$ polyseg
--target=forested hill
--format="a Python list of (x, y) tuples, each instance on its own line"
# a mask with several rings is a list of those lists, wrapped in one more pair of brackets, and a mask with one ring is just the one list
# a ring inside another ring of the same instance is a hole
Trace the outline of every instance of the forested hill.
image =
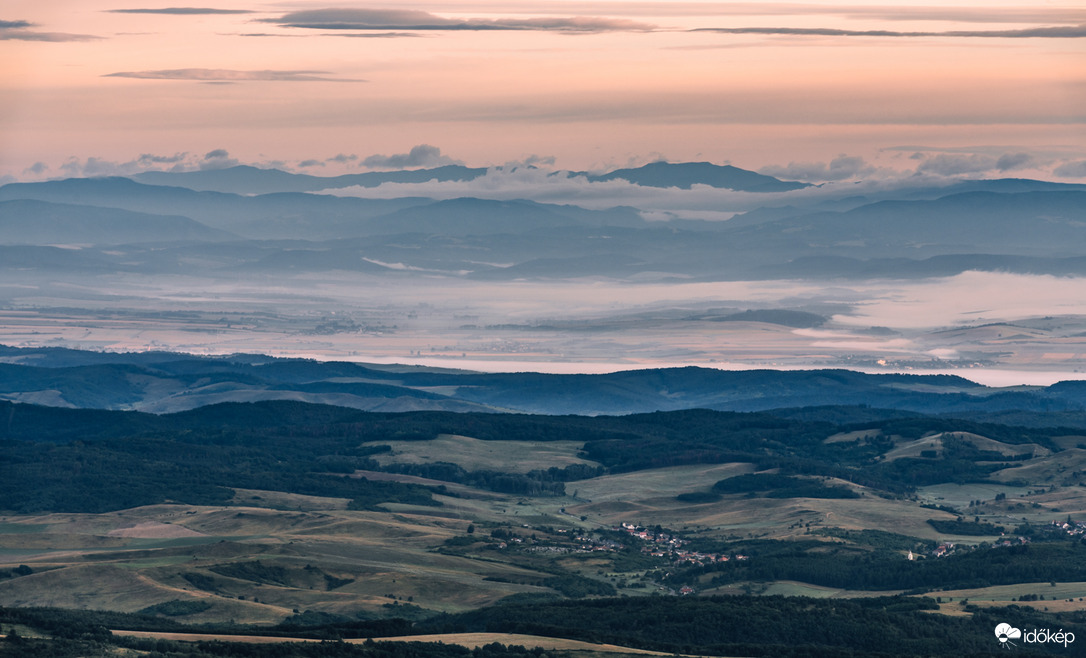
[[(227, 403), (174, 414), (156, 415), (135, 412), (59, 409), (0, 402), (0, 497), (5, 509), (15, 511), (103, 511), (171, 501), (205, 504), (227, 504), (238, 487), (352, 499), (360, 509), (391, 501), (433, 505), (432, 488), (349, 476), (362, 471), (387, 471), (508, 493), (545, 496), (565, 494), (564, 484), (601, 475), (692, 464), (750, 463), (755, 470), (777, 469), (782, 479), (756, 483), (786, 496), (813, 488), (818, 496), (858, 495), (853, 490), (819, 484), (828, 477), (881, 495), (900, 496), (922, 486), (947, 482), (982, 482), (1001, 469), (1062, 452), (1074, 430), (1028, 428), (881, 412), (863, 408), (864, 422), (840, 423), (847, 408), (806, 409), (802, 414), (743, 413), (696, 410), (600, 417), (428, 412), (389, 414), (294, 402), (272, 401), (256, 403)], [(375, 457), (392, 451), (390, 443), (432, 441), (446, 435), (485, 441), (579, 444), (580, 463), (525, 472), (469, 469), (441, 460), (414, 464), (380, 462)]]
[(700, 408), (733, 411), (756, 411), (817, 406), (862, 406), (930, 414), (948, 414), (1026, 425), (1064, 425), (1086, 427), (1086, 382), (1063, 382), (1047, 387), (988, 388), (960, 377), (940, 375), (868, 374), (845, 370), (778, 371), (774, 370), (726, 371), (695, 367), (636, 370), (596, 375), (555, 375), (535, 373), (488, 374), (416, 367), (329, 362), (250, 355), (204, 357), (162, 352), (132, 353), (101, 353), (52, 348), (0, 348), (0, 399), (66, 407), (174, 412), (222, 402), (289, 400), (384, 412), (425, 410), (515, 412), (551, 414), (612, 415)]

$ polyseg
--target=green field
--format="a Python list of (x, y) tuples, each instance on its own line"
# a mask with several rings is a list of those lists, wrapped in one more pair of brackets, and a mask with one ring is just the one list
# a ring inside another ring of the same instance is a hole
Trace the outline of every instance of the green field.
[(445, 462), (456, 464), (469, 471), (488, 470), (516, 473), (526, 473), (536, 469), (561, 468), (574, 464), (598, 465), (577, 456), (583, 446), (583, 442), (571, 441), (547, 441), (543, 442), (523, 441), (481, 440), (465, 436), (443, 434), (430, 441), (381, 441), (366, 445), (391, 445), (392, 452), (375, 455), (374, 459), (383, 465), (395, 463), (418, 464)]
[[(542, 589), (498, 580), (513, 580), (523, 570), (497, 562), (469, 560), (432, 551), (448, 537), (464, 533), (469, 522), (441, 516), (336, 510), (287, 511), (252, 508), (209, 508), (162, 505), (103, 515), (54, 515), (40, 528), (71, 527), (65, 535), (40, 532), (6, 535), (5, 546), (19, 552), (17, 563), (0, 563), (0, 569), (25, 563), (35, 570), (33, 575), (0, 581), (0, 605), (40, 605), (113, 609), (130, 612), (174, 600), (209, 600), (214, 607), (185, 618), (192, 622), (228, 619), (253, 623), (277, 621), (302, 608), (352, 615), (361, 613), (385, 615), (392, 606), (410, 602), (432, 610), (460, 610), (487, 604), (511, 594)], [(321, 571), (308, 581), (276, 583), (215, 574), (214, 569), (257, 561), (270, 568), (304, 575), (307, 566)], [(166, 521), (202, 535), (190, 538), (110, 537), (109, 532)], [(323, 575), (349, 583), (329, 590)], [(186, 580), (186, 573), (204, 577)]]
[[(270, 624), (292, 619), (412, 619), (476, 610), (512, 599), (676, 596), (686, 584), (699, 594), (747, 594), (849, 599), (914, 590), (931, 593), (932, 582), (912, 572), (893, 582), (920, 582), (922, 585), (869, 585), (848, 580), (866, 566), (894, 572), (914, 549), (930, 573), (1000, 538), (998, 534), (967, 534), (1086, 516), (1086, 488), (1076, 484), (1086, 466), (1086, 449), (1053, 451), (1001, 429), (1002, 442), (970, 432), (925, 433), (925, 422), (941, 426), (951, 421), (899, 420), (893, 432), (866, 427), (822, 434), (826, 427), (762, 417), (697, 412), (674, 416), (564, 420), (537, 416), (512, 421), (508, 416), (472, 418), (473, 428), (487, 440), (461, 433), (432, 431), (433, 440), (359, 440), (380, 435), (426, 437), (430, 431), (463, 422), (459, 416), (411, 418), (418, 426), (402, 427), (402, 417), (378, 417), (387, 427), (353, 422), (341, 428), (327, 419), (339, 412), (322, 410), (317, 421), (298, 430), (304, 441), (283, 430), (270, 441), (260, 429), (237, 435), (211, 427), (192, 431), (204, 442), (177, 448), (168, 466), (182, 463), (186, 452), (208, 450), (201, 468), (219, 467), (223, 458), (252, 459), (263, 471), (209, 504), (162, 502), (103, 512), (43, 512), (0, 516), (0, 606), (146, 611), (186, 623)], [(750, 562), (691, 559), (629, 535), (620, 526), (628, 523), (677, 537), (684, 551), (748, 555)], [(1005, 584), (946, 595), (994, 605), (1035, 593), (1036, 583)], [(756, 474), (735, 482), (810, 482), (802, 494), (775, 496), (773, 491), (722, 490), (718, 482)], [(1058, 583), (1044, 593), (1050, 608), (1079, 609), (1086, 592), (1077, 584)], [(944, 480), (912, 488), (897, 486), (941, 466), (940, 450), (958, 451)], [(507, 475), (514, 484), (553, 476), (535, 495), (507, 493), (496, 479)], [(110, 454), (105, 442), (67, 448), (73, 465)], [(417, 476), (381, 469), (439, 464), (458, 464), (457, 482), (443, 482), (441, 468), (415, 470)], [(505, 441), (521, 422), (556, 440)], [(959, 587), (983, 581), (984, 569), (963, 570), (953, 581)], [(930, 557), (942, 541), (958, 545), (958, 556)], [(986, 459), (1008, 464), (984, 482)], [(806, 497), (819, 490), (848, 491), (856, 497)], [(65, 469), (42, 470), (57, 475), (52, 492), (61, 492)], [(727, 571), (778, 564), (782, 570)], [(282, 451), (306, 462), (295, 470)], [(259, 488), (261, 476), (284, 489)], [(307, 440), (319, 444), (321, 453), (307, 454)], [(128, 480), (153, 489), (154, 478)]]

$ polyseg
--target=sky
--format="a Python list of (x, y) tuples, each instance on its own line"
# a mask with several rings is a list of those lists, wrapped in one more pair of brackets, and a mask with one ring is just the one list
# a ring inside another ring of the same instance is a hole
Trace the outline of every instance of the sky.
[(1063, 1), (954, 0), (928, 4), (864, 0), (789, 2), (438, 1), (408, 2), (197, 0), (6, 0), (0, 7), (0, 182), (249, 164), (324, 175), (393, 167), (423, 167), (454, 163), (485, 167), (521, 162), (572, 170), (602, 170), (660, 160), (726, 163), (787, 178), (815, 181), (907, 176), (1015, 176), (1086, 183), (1086, 3)]

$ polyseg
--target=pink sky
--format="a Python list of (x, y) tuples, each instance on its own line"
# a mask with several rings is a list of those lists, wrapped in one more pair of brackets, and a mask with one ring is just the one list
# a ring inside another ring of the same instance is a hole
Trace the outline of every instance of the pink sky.
[(951, 1), (926, 6), (880, 2), (448, 2), (388, 3), (216, 0), (6, 0), (0, 17), (0, 179), (133, 172), (140, 169), (241, 162), (327, 175), (364, 169), (360, 162), (373, 154), (403, 154), (418, 143), (436, 145), (444, 155), (415, 160), (421, 166), (456, 160), (479, 167), (539, 156), (571, 170), (640, 164), (654, 159), (707, 160), (798, 177), (844, 154), (863, 159), (853, 175), (873, 176), (890, 171), (1086, 180), (1086, 7), (1080, 2)]

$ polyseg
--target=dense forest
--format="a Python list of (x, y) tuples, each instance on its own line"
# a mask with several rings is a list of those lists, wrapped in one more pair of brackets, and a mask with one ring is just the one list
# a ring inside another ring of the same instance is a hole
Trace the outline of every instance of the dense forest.
[[(465, 412), (508, 411), (542, 414), (625, 415), (653, 410), (710, 409), (726, 411), (758, 411), (788, 408), (798, 409), (796, 418), (811, 416), (809, 410), (832, 404), (832, 416), (817, 412), (824, 420), (845, 423), (918, 414), (951, 414), (959, 418), (1025, 426), (1086, 428), (1086, 388), (1079, 382), (1061, 382), (1048, 387), (990, 388), (950, 375), (867, 374), (848, 370), (777, 371), (773, 370), (732, 371), (693, 367), (649, 369), (601, 374), (479, 373), (421, 368), (405, 368), (240, 354), (209, 357), (154, 351), (135, 353), (104, 353), (55, 348), (18, 348), (0, 345), (0, 398), (47, 391), (59, 405), (100, 409), (143, 409), (158, 412), (180, 411), (234, 399), (299, 399), (371, 410), (392, 408)], [(778, 321), (782, 311), (762, 311), (752, 314)]]
[[(1023, 607), (969, 608), (970, 617), (931, 614), (938, 607), (934, 599), (897, 596), (847, 600), (823, 600), (789, 596), (607, 598), (575, 601), (510, 602), (459, 614), (442, 614), (414, 623), (403, 620), (339, 622), (302, 627), (285, 623), (273, 628), (226, 625), (186, 627), (167, 619), (145, 615), (35, 608), (0, 609), (0, 627), (26, 627), (53, 639), (10, 638), (0, 643), (0, 655), (72, 656), (109, 655), (121, 648), (167, 656), (278, 656), (320, 658), (324, 656), (470, 658), (538, 658), (555, 653), (522, 646), (488, 645), (473, 651), (443, 644), (371, 642), (347, 645), (339, 640), (454, 632), (495, 632), (539, 635), (693, 655), (816, 657), (996, 656), (1001, 649), (992, 629), (1009, 619), (1018, 627), (1058, 629), (1084, 637), (1086, 618), (1082, 613), (1046, 613)], [(108, 629), (208, 632), (308, 637), (323, 642), (307, 644), (232, 644), (220, 642), (183, 643), (112, 636)], [(1078, 655), (1076, 647), (1053, 644), (1018, 647), (1025, 655)]]
[[(861, 423), (845, 422), (837, 408), (744, 413), (701, 410), (598, 417), (431, 412), (387, 414), (294, 402), (226, 403), (163, 416), (132, 412), (59, 409), (0, 402), (0, 507), (9, 512), (101, 512), (170, 501), (226, 506), (240, 488), (347, 498), (354, 509), (371, 509), (388, 501), (435, 507), (435, 494), (453, 495), (451, 488), (364, 479), (356, 471), (389, 471), (517, 495), (560, 495), (577, 480), (673, 465), (745, 462), (764, 472), (723, 479), (714, 486), (679, 494), (692, 504), (728, 497), (853, 498), (860, 484), (866, 496), (901, 497), (928, 483), (984, 481), (993, 470), (1021, 463), (1033, 448), (1000, 452), (979, 449), (959, 433), (974, 433), (1013, 447), (1031, 444), (1059, 453), (1072, 430), (1028, 428), (874, 411)], [(1000, 648), (991, 630), (1002, 621), (1045, 628), (1079, 629), (1086, 621), (1081, 614), (1048, 614), (1025, 608), (970, 608), (966, 617), (932, 614), (938, 589), (1030, 582), (1086, 581), (1086, 543), (1025, 527), (1014, 529), (1035, 542), (1004, 547), (961, 548), (940, 559), (903, 560), (902, 550), (930, 551), (924, 541), (882, 530), (819, 529), (791, 540), (694, 537), (690, 549), (750, 556), (748, 560), (694, 564), (656, 562), (631, 545), (608, 557), (615, 573), (642, 571), (663, 589), (693, 586), (700, 590), (788, 580), (844, 589), (903, 590), (914, 595), (850, 600), (736, 596), (615, 596), (619, 587), (576, 571), (574, 556), (567, 568), (538, 566), (538, 584), (553, 593), (515, 595), (494, 606), (459, 614), (442, 614), (407, 604), (389, 612), (398, 619), (348, 618), (307, 609), (275, 627), (203, 626), (221, 632), (303, 635), (326, 642), (302, 645), (185, 644), (111, 637), (105, 629), (185, 629), (176, 619), (200, 612), (201, 600), (157, 602), (135, 615), (23, 608), (0, 610), (0, 626), (35, 629), (52, 640), (8, 634), (0, 655), (104, 655), (126, 650), (166, 656), (435, 656), (439, 658), (538, 658), (551, 652), (492, 644), (477, 650), (417, 643), (341, 644), (338, 640), (454, 631), (528, 633), (697, 655), (804, 656), (994, 655)], [(589, 463), (511, 473), (436, 462), (417, 464), (378, 462), (394, 442), (425, 442), (447, 434), (486, 440), (583, 443), (580, 456)], [(277, 588), (299, 575), (280, 564), (250, 558), (179, 574), (198, 589), (213, 593), (218, 579), (233, 578)], [(491, 532), (452, 537), (436, 551), (463, 558), (504, 537), (494, 527)], [(929, 522), (939, 532), (981, 536), (998, 533), (999, 526), (961, 519)], [(938, 450), (885, 459), (896, 444), (946, 432)], [(305, 578), (329, 592), (350, 584), (351, 578), (306, 566)], [(30, 566), (0, 573), (4, 581), (23, 577)], [(623, 533), (600, 529), (602, 539), (625, 543)], [(524, 553), (525, 565), (546, 560)]]
[(753, 559), (671, 569), (665, 581), (676, 587), (687, 584), (711, 587), (733, 583), (790, 580), (837, 588), (864, 590), (912, 590), (927, 592), (937, 589), (973, 588), (1022, 583), (1086, 581), (1086, 546), (1083, 542), (1065, 539), (1059, 542), (1023, 544), (1006, 547), (972, 549), (965, 547), (944, 558), (934, 559), (903, 560), (899, 551), (903, 548), (921, 550), (924, 542), (905, 537), (893, 550), (875, 550), (851, 544), (828, 544), (815, 539), (790, 541), (752, 540), (709, 546), (710, 550), (749, 555)]
[[(916, 416), (881, 421), (879, 434), (865, 441), (824, 443), (828, 436), (863, 428), (867, 425), (841, 425), (815, 418), (796, 419), (767, 412), (745, 413), (693, 410), (610, 417), (548, 416), (434, 412), (386, 414), (293, 402), (226, 403), (162, 416), (132, 412), (60, 409), (2, 402), (0, 414), (0, 508), (18, 512), (60, 511), (97, 512), (170, 501), (198, 504), (224, 504), (238, 487), (347, 498), (359, 509), (390, 501), (434, 505), (431, 488), (347, 477), (357, 470), (388, 470), (509, 493), (529, 495), (562, 495), (565, 483), (599, 475), (686, 464), (750, 462), (760, 469), (778, 469), (782, 477), (774, 481), (742, 479), (720, 485), (725, 489), (741, 486), (768, 496), (849, 496), (845, 489), (792, 478), (797, 475), (840, 478), (893, 495), (905, 494), (924, 484), (984, 481), (990, 472), (1021, 458), (980, 451), (965, 443), (948, 440), (941, 455), (881, 460), (892, 435), (903, 441), (942, 431), (971, 432), (1009, 444), (1037, 444), (1055, 452), (1061, 449), (1052, 439), (1071, 430), (1025, 428)], [(518, 474), (488, 471), (468, 471), (454, 464), (381, 465), (371, 457), (382, 450), (381, 441), (428, 440), (443, 434), (463, 435), (483, 440), (584, 442), (582, 456), (599, 466), (577, 465)]]

